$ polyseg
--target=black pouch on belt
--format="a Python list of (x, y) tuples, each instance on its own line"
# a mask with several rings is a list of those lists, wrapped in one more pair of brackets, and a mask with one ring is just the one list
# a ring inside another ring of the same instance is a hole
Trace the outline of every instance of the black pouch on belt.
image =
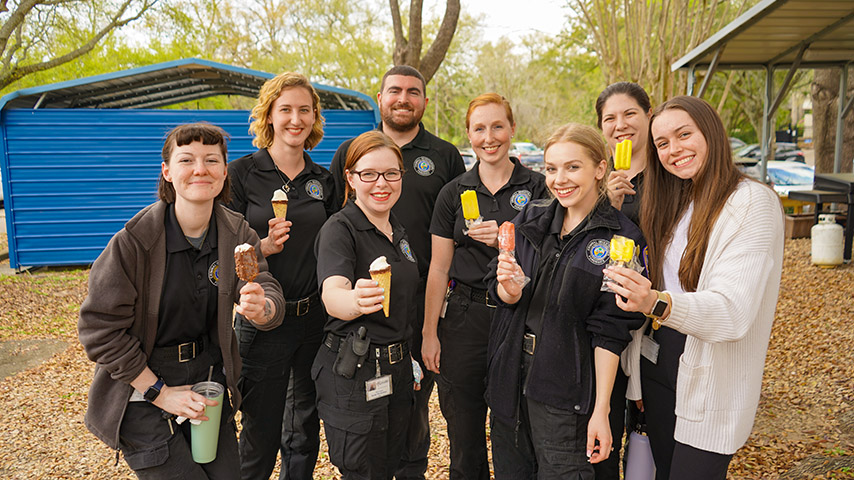
[(349, 379), (353, 377), (356, 371), (364, 362), (368, 355), (370, 344), (370, 338), (366, 337), (366, 328), (362, 325), (357, 332), (351, 331), (340, 344), (337, 356), (333, 366), (333, 371), (337, 374)]

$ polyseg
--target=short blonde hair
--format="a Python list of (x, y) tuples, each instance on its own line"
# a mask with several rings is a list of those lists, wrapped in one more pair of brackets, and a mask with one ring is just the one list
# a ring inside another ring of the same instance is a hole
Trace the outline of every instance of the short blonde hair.
[(312, 107), (315, 113), (315, 120), (311, 132), (305, 142), (305, 148), (310, 151), (320, 142), (323, 136), (323, 124), (325, 120), (321, 113), (319, 95), (306, 77), (298, 73), (290, 72), (284, 72), (264, 83), (260, 90), (257, 104), (253, 108), (250, 115), (252, 122), (249, 130), (250, 134), (254, 134), (253, 145), (260, 149), (270, 147), (273, 142), (274, 134), (272, 125), (267, 122), (271, 112), (273, 103), (281, 95), (282, 91), (288, 88), (301, 87), (306, 89), (312, 97)]

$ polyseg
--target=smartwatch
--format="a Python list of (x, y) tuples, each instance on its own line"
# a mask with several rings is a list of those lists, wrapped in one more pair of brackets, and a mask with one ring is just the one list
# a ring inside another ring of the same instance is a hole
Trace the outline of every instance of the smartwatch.
[(145, 392), (143, 396), (145, 400), (150, 403), (156, 400), (160, 393), (164, 385), (164, 380), (159, 377), (155, 384), (149, 387)]
[(657, 330), (663, 322), (661, 318), (666, 312), (669, 306), (668, 298), (666, 294), (656, 290), (657, 298), (650, 313), (644, 315), (653, 320), (652, 325), (654, 330)]

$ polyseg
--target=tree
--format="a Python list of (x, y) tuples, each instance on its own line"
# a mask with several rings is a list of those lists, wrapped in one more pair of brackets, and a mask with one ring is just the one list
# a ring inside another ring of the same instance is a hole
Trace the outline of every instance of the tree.
[(0, 2), (0, 88), (4, 88), (26, 76), (65, 64), (90, 52), (110, 33), (140, 18), (157, 0), (13, 0)]
[[(831, 173), (834, 169), (834, 157), (838, 108), (838, 102), (840, 79), (840, 71), (837, 67), (833, 69), (819, 69), (815, 71), (815, 77), (811, 87), (813, 114), (813, 135), (815, 154), (816, 172), (825, 173)], [(841, 172), (851, 172), (854, 158), (854, 118), (854, 112), (849, 111), (843, 119), (843, 146), (841, 158)], [(847, 98), (851, 98), (854, 93), (854, 77), (849, 70), (847, 89)]]
[(423, 45), (422, 16), (423, 0), (410, 0), (408, 38), (404, 34), (404, 29), (398, 0), (389, 0), (393, 24), (395, 48), (393, 54), (394, 65), (409, 65), (419, 70), (425, 78), (428, 83), (440, 66), (446, 55), (455, 33), (461, 9), (460, 0), (447, 0), (445, 12), (441, 24), (433, 42), (422, 58), (421, 54)]
[(754, 0), (624, 0), (620, 2), (609, 0), (569, 0), (570, 7), (577, 15), (578, 26), (586, 30), (588, 47), (598, 54), (607, 84), (619, 81), (632, 81), (641, 84), (648, 92), (654, 105), (671, 97), (685, 92), (687, 81), (685, 74), (675, 74), (670, 71), (670, 65), (743, 11)]

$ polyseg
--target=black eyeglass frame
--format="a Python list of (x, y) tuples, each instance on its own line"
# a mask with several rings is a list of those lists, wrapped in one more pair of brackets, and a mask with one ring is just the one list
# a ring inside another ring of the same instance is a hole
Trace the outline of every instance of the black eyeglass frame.
[[(353, 170), (349, 172), (352, 174), (356, 174), (360, 179), (362, 181), (366, 183), (374, 183), (379, 180), (379, 177), (382, 176), (386, 181), (391, 183), (401, 181), (404, 173), (404, 171), (399, 169), (393, 169), (383, 172), (378, 172), (371, 170), (367, 170), (359, 171)], [(376, 177), (372, 180), (363, 178), (363, 174), (376, 175)], [(396, 179), (390, 179), (386, 176), (389, 174), (397, 174), (400, 176)]]

